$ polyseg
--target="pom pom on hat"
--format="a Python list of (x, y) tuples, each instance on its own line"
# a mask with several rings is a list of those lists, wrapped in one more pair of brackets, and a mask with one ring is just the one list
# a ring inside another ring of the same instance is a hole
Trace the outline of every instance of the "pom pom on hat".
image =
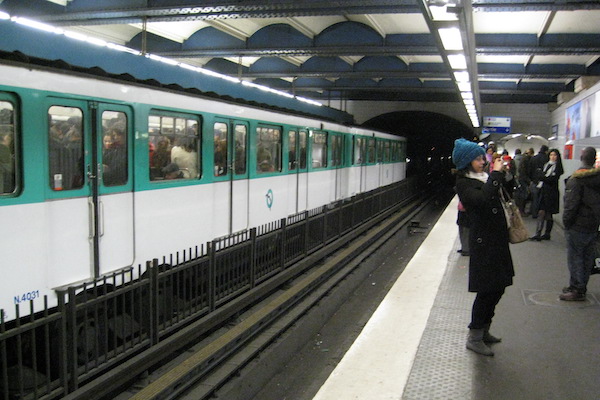
[(476, 158), (481, 155), (485, 155), (485, 151), (481, 147), (476, 144), (465, 139), (461, 138), (456, 140), (452, 155), (453, 162), (459, 171), (460, 170), (466, 168)]

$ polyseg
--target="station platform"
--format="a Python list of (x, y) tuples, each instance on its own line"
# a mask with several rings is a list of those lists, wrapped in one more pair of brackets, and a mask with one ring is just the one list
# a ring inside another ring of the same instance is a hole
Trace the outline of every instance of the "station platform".
[[(600, 274), (590, 277), (586, 302), (565, 302), (558, 299), (561, 289), (568, 284), (564, 233), (556, 223), (550, 241), (520, 243), (511, 246), (516, 277), (497, 306), (491, 332), (503, 342), (492, 345), (495, 357), (481, 356), (465, 348), (471, 308), (475, 294), (467, 292), (468, 257), (461, 256), (457, 251), (460, 247), (456, 222), (457, 197), (450, 203), (423, 243), (347, 352), (315, 395), (314, 400), (374, 400), (393, 399), (412, 400), (435, 399), (487, 400), (524, 399), (563, 399), (600, 400)], [(536, 220), (526, 217), (525, 221), (533, 235)]]

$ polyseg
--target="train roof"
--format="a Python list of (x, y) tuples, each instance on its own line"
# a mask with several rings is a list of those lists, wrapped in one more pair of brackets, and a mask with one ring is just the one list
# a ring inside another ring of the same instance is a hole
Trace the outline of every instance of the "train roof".
[(106, 46), (97, 46), (84, 41), (18, 24), (9, 20), (0, 21), (0, 60), (56, 69), (68, 72), (80, 73), (106, 79), (113, 79), (200, 96), (262, 108), (274, 111), (294, 114), (347, 125), (353, 125), (353, 117), (348, 113), (325, 106), (319, 106), (275, 94), (252, 87), (207, 75), (176, 65), (160, 62), (154, 59), (121, 51), (116, 51)]

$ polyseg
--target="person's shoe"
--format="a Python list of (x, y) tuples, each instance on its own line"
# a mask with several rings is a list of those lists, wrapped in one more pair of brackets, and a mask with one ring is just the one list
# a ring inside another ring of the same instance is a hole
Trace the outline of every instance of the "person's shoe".
[(486, 356), (493, 356), (494, 352), (484, 343), (483, 339), (484, 329), (470, 329), (469, 334), (466, 345), (466, 348), (475, 352), (476, 353)]
[(576, 289), (571, 286), (566, 286), (568, 287), (563, 287), (562, 289), (562, 293), (568, 293), (574, 291), (576, 291)]
[(536, 235), (533, 236), (528, 239), (532, 241), (540, 241), (542, 240), (541, 237), (542, 236)]
[(462, 256), (469, 257), (470, 255), (470, 253), (468, 252), (464, 252), (464, 250), (461, 254)]
[(569, 291), (571, 292), (564, 293), (559, 296), (559, 299), (565, 301), (585, 301), (586, 299), (586, 295), (578, 292), (576, 291)]
[(546, 234), (548, 233), (545, 234), (540, 237), (540, 240), (550, 240), (551, 238), (550, 234)]
[(496, 337), (489, 333), (490, 327), (491, 324), (487, 324), (484, 326), (484, 330), (483, 339), (482, 337), (483, 342), (487, 344), (500, 343), (503, 339)]

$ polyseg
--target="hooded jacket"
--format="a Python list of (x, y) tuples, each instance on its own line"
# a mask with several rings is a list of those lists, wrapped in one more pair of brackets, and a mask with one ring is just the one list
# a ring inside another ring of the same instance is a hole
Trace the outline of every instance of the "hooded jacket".
[(572, 174), (566, 181), (564, 200), (563, 225), (565, 229), (586, 233), (590, 233), (597, 232), (600, 225), (600, 168), (581, 168)]

